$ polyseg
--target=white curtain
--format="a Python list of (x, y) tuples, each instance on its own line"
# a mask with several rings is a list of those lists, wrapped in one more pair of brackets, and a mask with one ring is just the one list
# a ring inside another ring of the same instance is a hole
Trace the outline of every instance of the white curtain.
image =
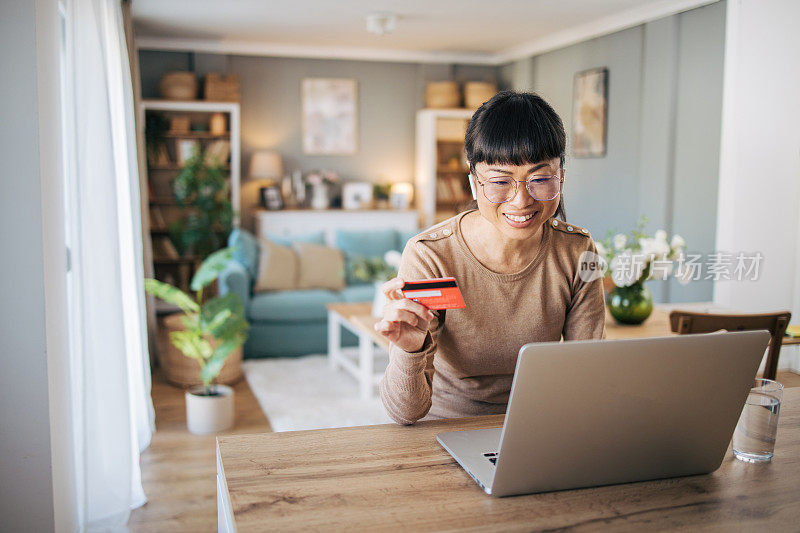
[(132, 85), (119, 0), (64, 0), (64, 69), (65, 149), (68, 164), (67, 230), (72, 266), (69, 279), (75, 437), (79, 521), (83, 531), (114, 530), (125, 526), (131, 509), (147, 502), (141, 483), (139, 454), (148, 445), (155, 424), (150, 393), (150, 374), (145, 327), (140, 207)]

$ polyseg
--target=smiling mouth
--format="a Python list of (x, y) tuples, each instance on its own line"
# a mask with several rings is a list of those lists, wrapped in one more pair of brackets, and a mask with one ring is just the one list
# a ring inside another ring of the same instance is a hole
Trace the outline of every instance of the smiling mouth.
[(520, 223), (525, 222), (531, 219), (535, 214), (536, 213), (534, 213), (527, 215), (522, 216), (512, 215), (504, 212), (504, 216), (510, 220), (514, 222)]

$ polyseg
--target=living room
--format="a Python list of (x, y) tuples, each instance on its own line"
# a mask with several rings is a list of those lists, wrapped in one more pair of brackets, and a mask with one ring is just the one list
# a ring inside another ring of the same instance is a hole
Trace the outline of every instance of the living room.
[[(721, 491), (729, 480), (757, 469), (777, 488), (793, 475), (790, 455), (797, 450), (796, 390), (800, 390), (799, 113), (791, 94), (800, 81), (790, 53), (800, 45), (789, 23), (799, 8), (787, 0), (625, 0), (601, 5), (585, 0), (533, 3), (311, 1), (279, 6), (246, 2), (158, 2), (154, 0), (16, 0), (3, 6), (4, 71), (19, 74), (3, 81), (4, 153), (10, 166), (3, 194), (8, 373), (1, 379), (9, 401), (3, 402), (3, 515), (14, 530), (257, 530), (268, 520), (278, 529), (422, 528), (424, 517), (390, 518), (382, 514), (417, 483), (430, 490), (427, 499), (445, 498), (422, 476), (373, 479), (375, 492), (361, 493), (355, 479), (383, 469), (434, 468), (452, 510), (489, 504), (460, 522), (444, 512), (429, 528), (490, 526), (503, 509), (529, 510), (545, 494), (490, 500), (427, 431), (458, 420), (502, 425), (519, 351), (526, 342), (694, 337), (675, 333), (768, 329), (770, 343), (760, 347), (758, 377), (781, 384), (784, 408), (767, 466), (738, 462), (733, 419), (722, 466), (716, 473), (685, 479), (676, 491), (687, 499), (692, 478)], [(502, 105), (540, 106), (538, 113), (553, 113), (566, 144), (546, 157), (489, 158), (477, 148), (497, 129), (481, 127)], [(607, 529), (635, 528), (636, 507), (615, 522), (607, 513), (619, 487), (593, 495), (609, 505), (590, 510), (580, 490), (563, 492), (574, 498), (574, 515), (555, 499), (552, 515), (522, 514), (515, 527), (531, 530), (603, 520)], [(653, 517), (669, 527), (792, 527), (781, 502), (755, 497), (745, 505), (773, 505), (770, 512), (734, 523), (724, 496), (708, 514)], [(516, 322), (527, 308), (505, 290), (526, 275), (547, 287), (532, 312), (542, 314), (521, 332)], [(456, 341), (468, 333), (509, 349), (504, 371), (496, 361), (451, 358), (474, 347)], [(564, 276), (562, 260), (547, 260), (545, 246), (562, 240), (595, 255), (569, 260), (597, 271)], [(408, 462), (367, 442), (396, 442), (420, 452)], [(349, 470), (346, 445), (361, 445), (365, 470)], [(665, 486), (652, 481), (648, 505), (664, 504)], [(445, 402), (450, 395), (470, 397), (469, 408)], [(419, 305), (434, 292), (452, 300)], [(263, 482), (261, 473), (285, 476), (280, 483)], [(559, 295), (570, 291), (574, 300), (558, 308)], [(733, 372), (727, 365), (715, 366), (714, 377)]]

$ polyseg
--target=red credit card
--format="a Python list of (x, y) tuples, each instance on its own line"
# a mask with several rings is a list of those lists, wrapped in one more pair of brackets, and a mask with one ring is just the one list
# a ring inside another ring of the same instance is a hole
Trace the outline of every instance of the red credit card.
[(429, 279), (406, 282), (401, 290), (404, 297), (420, 303), (432, 310), (440, 310), (464, 308), (465, 304), (461, 293), (454, 277)]

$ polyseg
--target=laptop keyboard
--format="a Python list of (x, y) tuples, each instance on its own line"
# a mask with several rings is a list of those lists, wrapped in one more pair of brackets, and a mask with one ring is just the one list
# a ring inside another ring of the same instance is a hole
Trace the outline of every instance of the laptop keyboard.
[(497, 452), (486, 452), (482, 454), (485, 457), (494, 465), (496, 465), (497, 460), (499, 456)]

